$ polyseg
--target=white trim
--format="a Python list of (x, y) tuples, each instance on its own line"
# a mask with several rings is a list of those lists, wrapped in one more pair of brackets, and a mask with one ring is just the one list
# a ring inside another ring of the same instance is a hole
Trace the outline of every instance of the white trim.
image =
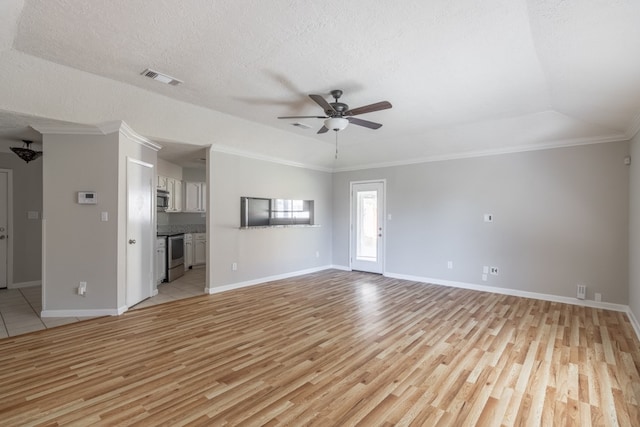
[(100, 129), (94, 126), (85, 126), (77, 124), (69, 124), (68, 126), (64, 125), (57, 126), (37, 125), (30, 125), (29, 127), (42, 134), (78, 135), (106, 135)]
[(127, 311), (127, 307), (121, 307), (117, 309), (75, 309), (53, 310), (45, 310), (41, 311), (40, 317), (44, 318), (53, 317), (92, 317), (111, 316), (115, 316), (120, 315), (126, 311)]
[(13, 223), (13, 169), (8, 169), (0, 168), (0, 172), (7, 173), (7, 234), (7, 249), (6, 282), (8, 289), (13, 282), (13, 265), (14, 261), (13, 244), (14, 237), (13, 230), (14, 232)]
[(445, 161), (481, 157), (536, 151), (551, 149), (563, 148), (604, 143), (629, 141), (628, 135), (618, 134), (610, 136), (598, 138), (585, 138), (553, 142), (542, 144), (534, 144), (515, 147), (508, 147), (496, 149), (472, 151), (454, 154), (428, 156), (409, 160), (403, 160), (371, 164), (366, 164), (333, 169), (333, 172), (345, 172), (381, 168)]
[(278, 280), (281, 280), (289, 278), (313, 273), (326, 270), (333, 267), (327, 265), (298, 271), (276, 275), (264, 277), (247, 281), (230, 284), (221, 286), (205, 287), (205, 293), (213, 294), (242, 288), (266, 283)]
[(588, 300), (579, 300), (574, 298), (519, 290), (467, 283), (408, 275), (389, 272), (385, 272), (383, 276), (387, 277), (417, 282), (459, 288), (487, 292), (522, 297), (547, 301), (563, 303), (622, 312), (628, 312), (629, 307), (627, 305), (604, 302), (599, 302)]
[(211, 145), (211, 151), (227, 154), (268, 162), (289, 166), (313, 170), (330, 173), (334, 172), (334, 169), (319, 166), (291, 161), (247, 151), (234, 148), (219, 144), (215, 144)]
[(22, 282), (10, 284), (8, 287), (10, 289), (16, 289), (34, 287), (41, 286), (43, 281), (39, 280), (35, 280), (37, 281)]
[(334, 269), (344, 271), (352, 271), (351, 267), (341, 265), (337, 265), (333, 264), (328, 267), (330, 269)]
[(98, 127), (105, 135), (111, 133), (118, 132), (130, 140), (155, 151), (162, 149), (162, 146), (155, 142), (137, 133), (124, 121), (117, 121), (113, 122), (109, 122), (98, 125)]
[(630, 307), (629, 306), (627, 311), (628, 312), (626, 312), (632, 326), (639, 340), (640, 338), (640, 324), (634, 314)]
[(57, 126), (46, 126), (32, 125), (31, 128), (42, 134), (83, 135), (106, 135), (117, 132), (121, 133), (122, 135), (135, 142), (156, 151), (162, 149), (161, 145), (137, 133), (125, 122), (121, 120), (103, 123), (96, 126), (85, 126), (76, 124)]

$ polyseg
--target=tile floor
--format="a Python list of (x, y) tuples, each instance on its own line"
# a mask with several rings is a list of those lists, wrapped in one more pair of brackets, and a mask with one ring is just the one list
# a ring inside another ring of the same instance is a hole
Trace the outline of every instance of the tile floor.
[[(41, 286), (17, 289), (0, 289), (0, 338), (4, 338), (84, 320), (85, 318), (68, 317), (60, 318), (40, 318), (39, 314), (42, 310), (41, 295)], [(131, 308), (136, 309), (203, 294), (205, 286), (205, 268), (200, 268), (186, 271), (184, 276), (170, 283), (163, 283), (158, 286), (158, 295), (148, 299)]]

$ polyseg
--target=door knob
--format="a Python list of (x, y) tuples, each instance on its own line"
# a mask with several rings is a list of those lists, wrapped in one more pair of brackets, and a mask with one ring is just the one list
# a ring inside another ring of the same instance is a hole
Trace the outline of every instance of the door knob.
[(4, 240), (6, 236), (2, 235), (1, 237), (0, 235), (0, 240)]
[(135, 244), (136, 242), (137, 241), (133, 239), (129, 239), (129, 244)]

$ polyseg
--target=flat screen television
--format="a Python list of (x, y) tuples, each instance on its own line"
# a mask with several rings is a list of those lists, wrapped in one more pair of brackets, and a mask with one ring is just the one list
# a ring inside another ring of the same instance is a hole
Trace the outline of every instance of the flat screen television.
[(249, 197), (241, 197), (240, 221), (243, 228), (250, 227), (280, 226), (293, 225), (314, 225), (314, 200), (276, 199)]

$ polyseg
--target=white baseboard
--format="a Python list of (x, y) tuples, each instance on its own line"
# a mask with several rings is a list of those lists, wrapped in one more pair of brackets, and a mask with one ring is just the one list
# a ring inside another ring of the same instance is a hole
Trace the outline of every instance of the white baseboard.
[(347, 266), (337, 265), (332, 264), (327, 268), (334, 269), (345, 271), (352, 271), (352, 269), (351, 268)]
[(631, 324), (635, 331), (637, 336), (640, 340), (640, 324), (634, 314), (630, 307), (627, 311), (627, 315), (629, 318)]
[(236, 289), (262, 284), (273, 281), (280, 280), (317, 272), (333, 268), (335, 267), (332, 266), (327, 265), (293, 272), (259, 278), (257, 279), (220, 286), (210, 287), (205, 288), (205, 293), (213, 294)]
[(15, 283), (8, 285), (7, 289), (15, 289), (33, 287), (41, 286), (42, 284), (41, 280), (36, 280), (38, 281), (33, 281), (25, 282)]
[(628, 313), (630, 308), (626, 305), (604, 302), (598, 302), (590, 300), (580, 300), (575, 298), (532, 292), (482, 285), (429, 278), (388, 272), (384, 272), (384, 276), (394, 278), (418, 282), (480, 291), (508, 295), (569, 304), (609, 310)]
[(45, 310), (41, 311), (40, 316), (44, 318), (55, 317), (92, 317), (111, 316), (115, 316), (119, 315), (123, 313), (127, 310), (127, 307), (121, 308), (115, 309), (80, 309), (51, 310)]

